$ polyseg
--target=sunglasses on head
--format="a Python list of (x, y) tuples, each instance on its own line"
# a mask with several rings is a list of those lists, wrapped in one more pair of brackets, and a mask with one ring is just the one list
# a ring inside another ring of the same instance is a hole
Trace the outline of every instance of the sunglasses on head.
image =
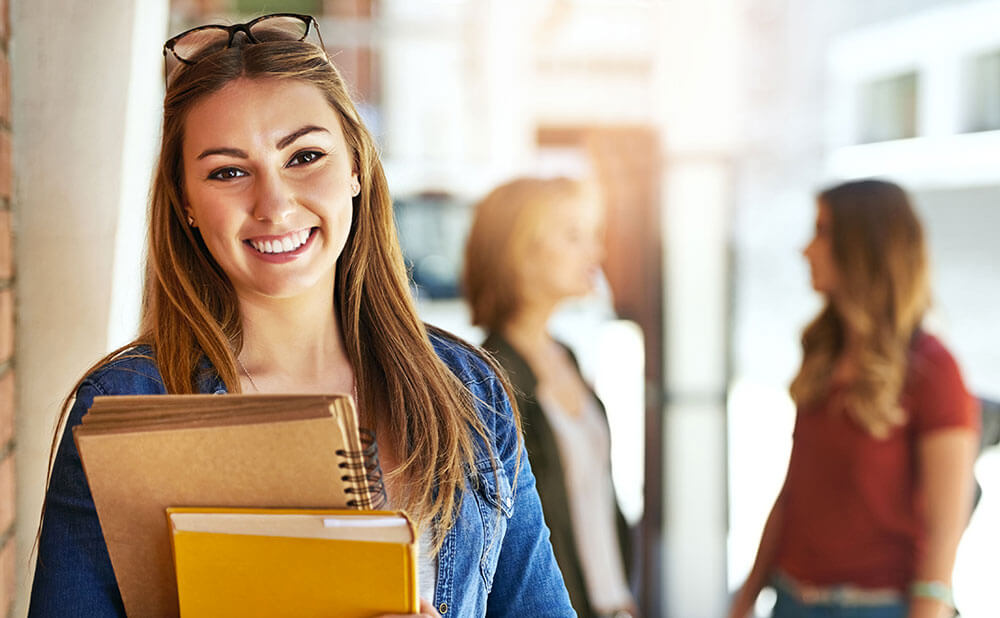
[(259, 17), (245, 23), (229, 25), (204, 25), (187, 30), (167, 40), (163, 46), (163, 52), (165, 64), (165, 78), (168, 84), (171, 75), (179, 64), (192, 65), (212, 53), (231, 47), (241, 32), (249, 44), (277, 41), (304, 41), (314, 32), (320, 48), (325, 50), (317, 21), (312, 16), (290, 13), (276, 13)]

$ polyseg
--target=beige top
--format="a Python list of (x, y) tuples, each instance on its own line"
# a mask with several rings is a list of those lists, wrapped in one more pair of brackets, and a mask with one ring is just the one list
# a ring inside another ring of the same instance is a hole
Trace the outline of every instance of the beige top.
[(540, 389), (536, 397), (554, 433), (563, 465), (575, 541), (582, 565), (589, 600), (596, 611), (609, 613), (630, 605), (633, 601), (628, 587), (617, 538), (615, 499), (610, 470), (610, 438), (607, 425), (594, 398), (588, 394), (580, 414), (573, 416), (563, 410), (557, 400)]
[(432, 533), (433, 529), (429, 526), (421, 535), (418, 541), (418, 572), (417, 583), (420, 597), (433, 604), (437, 578), (438, 560), (436, 554), (430, 553), (433, 543)]

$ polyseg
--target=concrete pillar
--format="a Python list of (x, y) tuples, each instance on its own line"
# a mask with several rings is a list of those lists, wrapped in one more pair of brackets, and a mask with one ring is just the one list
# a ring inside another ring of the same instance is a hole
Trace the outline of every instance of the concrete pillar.
[(726, 396), (728, 381), (729, 280), (730, 224), (734, 189), (733, 162), (741, 145), (742, 120), (741, 3), (735, 0), (708, 0), (698, 3), (670, 3), (662, 10), (662, 42), (658, 61), (659, 97), (665, 146), (663, 233), (664, 237), (666, 402), (664, 413), (664, 460), (663, 615), (686, 618), (709, 618), (724, 615), (728, 604), (726, 573), (727, 505)]
[(14, 213), (18, 270), (17, 345), (17, 448), (18, 462), (16, 615), (24, 614), (33, 571), (31, 557), (47, 469), (48, 453), (60, 404), (82, 372), (104, 353), (134, 337), (137, 321), (147, 194), (159, 128), (162, 91), (162, 43), (167, 34), (167, 0), (112, 0), (96, 3), (77, 0), (24, 0), (13, 2), (11, 60), (14, 138)]
[(726, 408), (728, 327), (728, 228), (731, 178), (726, 160), (687, 160), (679, 158), (670, 163), (666, 176), (665, 243), (666, 405), (664, 427), (664, 587), (665, 616), (708, 618), (725, 615), (726, 604), (727, 472)]

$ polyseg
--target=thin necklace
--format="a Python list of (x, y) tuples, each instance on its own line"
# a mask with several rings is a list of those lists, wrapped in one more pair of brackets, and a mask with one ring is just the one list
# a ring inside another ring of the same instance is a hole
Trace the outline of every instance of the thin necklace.
[(246, 376), (256, 392), (261, 392), (259, 388), (255, 382), (252, 376), (237, 356), (236, 361), (238, 365), (243, 372)]
[[(256, 392), (261, 392), (250, 373), (237, 356), (236, 358), (236, 362), (253, 387)], [(356, 382), (352, 380), (352, 384), (351, 393), (353, 397), (355, 405), (357, 405), (358, 396), (357, 391), (357, 386)]]

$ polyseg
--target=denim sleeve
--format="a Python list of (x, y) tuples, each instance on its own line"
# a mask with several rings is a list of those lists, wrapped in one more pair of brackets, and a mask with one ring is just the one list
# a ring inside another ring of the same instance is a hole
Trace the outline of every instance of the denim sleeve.
[(78, 425), (95, 396), (104, 394), (96, 384), (86, 380), (79, 389), (57, 452), (45, 501), (46, 505), (38, 548), (38, 556), (29, 606), (29, 618), (77, 616), (99, 617), (126, 616), (91, 494), (72, 435), (72, 427)]
[(494, 378), (492, 382), (492, 399), (497, 409), (495, 436), (499, 464), (503, 466), (509, 478), (513, 479), (520, 455), (518, 475), (514, 492), (514, 505), (502, 546), (492, 589), (487, 602), (487, 617), (515, 616), (552, 617), (575, 617), (562, 576), (554, 557), (529, 461), (522, 442), (518, 438), (513, 421), (513, 413), (505, 392)]

